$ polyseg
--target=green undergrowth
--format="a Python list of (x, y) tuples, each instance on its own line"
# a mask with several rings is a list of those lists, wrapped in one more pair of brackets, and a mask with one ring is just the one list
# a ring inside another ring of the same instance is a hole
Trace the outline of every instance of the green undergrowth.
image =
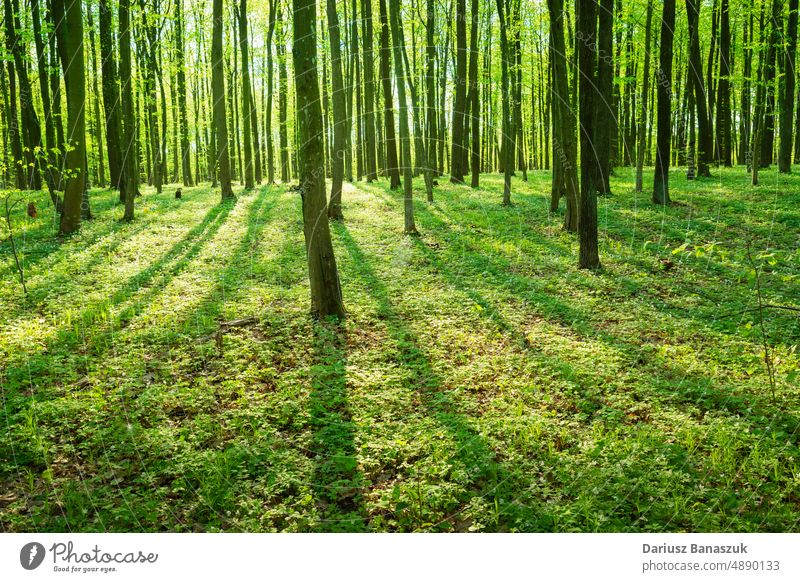
[(348, 317), (343, 324), (311, 322), (299, 195), (282, 186), (262, 186), (222, 205), (209, 187), (184, 188), (182, 200), (146, 189), (133, 223), (122, 223), (115, 192), (91, 192), (96, 218), (70, 239), (59, 240), (45, 193), (27, 193), (41, 211), (33, 221), (17, 206), (13, 230), (24, 259), (29, 295), (23, 300), (5, 228), (0, 243), (0, 526), (13, 531), (797, 531), (800, 512), (798, 357), (799, 320), (795, 311), (767, 308), (763, 323), (776, 386), (769, 384), (755, 288), (759, 280), (766, 304), (798, 307), (800, 300), (800, 177), (762, 173), (762, 186), (752, 189), (741, 167), (690, 183), (672, 173), (673, 207), (654, 207), (646, 194), (633, 193), (633, 172), (622, 168), (612, 179), (613, 196), (599, 199), (601, 272), (577, 270), (577, 238), (561, 229), (562, 216), (549, 216), (549, 173), (531, 171), (527, 184), (515, 177), (512, 208), (501, 207), (502, 177), (485, 174), (480, 191), (439, 181), (433, 204), (426, 204), (421, 181), (416, 184), (416, 218), (421, 237), (403, 237), (402, 198), (385, 183), (344, 185), (344, 221), (331, 226)]

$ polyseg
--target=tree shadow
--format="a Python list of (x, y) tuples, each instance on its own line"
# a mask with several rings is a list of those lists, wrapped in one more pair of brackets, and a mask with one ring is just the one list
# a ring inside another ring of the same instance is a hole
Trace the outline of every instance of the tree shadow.
[(331, 322), (319, 322), (314, 325), (313, 352), (311, 370), (312, 389), (309, 404), (310, 424), (314, 431), (312, 439), (314, 468), (312, 486), (316, 492), (316, 504), (322, 521), (321, 529), (325, 531), (353, 532), (364, 531), (367, 527), (367, 517), (363, 499), (364, 479), (358, 467), (355, 439), (355, 425), (350, 408), (346, 375), (347, 359), (347, 334), (345, 325)]
[[(427, 415), (443, 427), (452, 438), (456, 449), (449, 461), (460, 466), (469, 479), (468, 493), (459, 499), (461, 506), (449, 508), (446, 517), (433, 524), (425, 524), (423, 518), (424, 508), (420, 507), (412, 516), (416, 528), (434, 530), (460, 528), (468, 526), (461, 520), (461, 514), (475, 497), (481, 497), (497, 508), (495, 528), (502, 529), (503, 514), (507, 511), (519, 515), (520, 511), (527, 512), (532, 520), (542, 524), (548, 522), (545, 516), (533, 516), (531, 507), (521, 509), (515, 500), (515, 494), (530, 487), (532, 483), (520, 482), (517, 474), (506, 469), (498, 459), (502, 456), (461, 412), (460, 407), (420, 344), (418, 336), (403, 322), (403, 318), (393, 305), (386, 285), (381, 281), (367, 257), (344, 224), (335, 224), (334, 231), (348, 253), (354, 271), (366, 284), (378, 308), (378, 317), (384, 321), (391, 339), (400, 353), (399, 363), (408, 371), (409, 385)], [(420, 506), (425, 502), (418, 498)]]

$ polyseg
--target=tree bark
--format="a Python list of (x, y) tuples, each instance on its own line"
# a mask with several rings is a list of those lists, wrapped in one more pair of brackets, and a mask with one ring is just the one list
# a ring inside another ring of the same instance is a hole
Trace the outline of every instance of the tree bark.
[(706, 91), (704, 85), (702, 70), (702, 63), (699, 42), (699, 7), (698, 0), (686, 0), (686, 4), (689, 33), (689, 64), (697, 114), (698, 128), (697, 175), (701, 177), (711, 177), (710, 166), (713, 156), (713, 138), (708, 115)]
[(784, 60), (780, 109), (780, 140), (778, 161), (779, 171), (783, 173), (791, 172), (793, 137), (793, 118), (795, 95), (795, 81), (796, 77), (795, 62), (798, 28), (798, 0), (789, 0), (789, 15), (786, 34), (787, 45), (783, 56)]
[(391, 79), (391, 50), (389, 46), (389, 29), (386, 0), (379, 0), (381, 31), (380, 29), (380, 70), (384, 103), (384, 126), (386, 149), (386, 170), (390, 179), (390, 189), (397, 189), (400, 185), (400, 178), (393, 108), (393, 99)]
[(339, 19), (336, 9), (336, 0), (327, 0), (326, 4), (331, 54), (331, 68), (333, 123), (334, 142), (332, 157), (332, 180), (328, 213), (330, 218), (336, 220), (342, 220), (341, 200), (346, 152), (346, 106), (342, 67), (341, 40)]

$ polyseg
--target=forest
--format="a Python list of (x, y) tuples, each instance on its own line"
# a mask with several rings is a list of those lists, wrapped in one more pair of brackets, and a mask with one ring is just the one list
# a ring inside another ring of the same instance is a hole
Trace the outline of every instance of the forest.
[(800, 530), (800, 98), (796, 65), (799, 0), (0, 0), (0, 425), (0, 531), (97, 532), (794, 532)]

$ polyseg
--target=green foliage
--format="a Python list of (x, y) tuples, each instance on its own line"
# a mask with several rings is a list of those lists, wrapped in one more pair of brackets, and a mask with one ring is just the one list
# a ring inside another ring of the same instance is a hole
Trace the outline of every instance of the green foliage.
[[(416, 202), (420, 238), (402, 237), (402, 199), (384, 184), (344, 187), (344, 223), (331, 227), (349, 319), (340, 325), (311, 323), (299, 196), (282, 188), (261, 187), (224, 206), (207, 187), (184, 189), (183, 201), (146, 191), (134, 223), (121, 223), (113, 192), (92, 191), (95, 219), (65, 241), (57, 242), (44, 193), (33, 194), (41, 215), (38, 221), (14, 218), (29, 280), (29, 301), (22, 304), (6, 239), (0, 242), (0, 388), (2, 396), (0, 447), (0, 523), (5, 531), (705, 531), (795, 531), (800, 489), (797, 376), (800, 323), (793, 312), (769, 311), (766, 324), (776, 359), (779, 406), (771, 403), (758, 333), (753, 328), (754, 295), (744, 241), (752, 239), (769, 303), (798, 306), (800, 273), (796, 242), (800, 219), (800, 179), (790, 176), (751, 190), (740, 171), (715, 170), (720, 180), (687, 183), (675, 172), (672, 197), (687, 205), (657, 208), (632, 191), (632, 173), (623, 169), (613, 178), (614, 197), (600, 199), (601, 273), (577, 270), (577, 241), (548, 213), (549, 174), (531, 172), (529, 184), (514, 182), (515, 207), (501, 208), (501, 178), (483, 175), (483, 190), (441, 185), (434, 205)], [(253, 323), (221, 328), (219, 322), (254, 319)]]

